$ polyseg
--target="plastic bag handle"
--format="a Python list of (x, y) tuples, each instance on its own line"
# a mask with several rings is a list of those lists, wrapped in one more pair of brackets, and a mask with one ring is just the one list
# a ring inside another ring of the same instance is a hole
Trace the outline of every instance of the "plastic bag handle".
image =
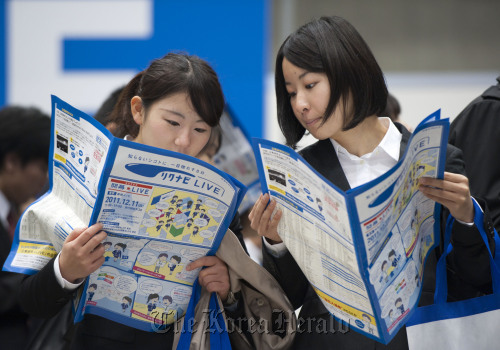
[[(444, 245), (446, 248), (438, 261), (436, 269), (436, 288), (434, 298), (434, 303), (437, 304), (446, 302), (448, 293), (447, 283), (446, 260), (446, 256), (452, 251), (453, 247), (451, 243), (451, 233), (453, 224), (455, 220), (450, 214), (447, 220), (445, 234)], [(492, 279), (493, 291), (495, 293), (500, 293), (500, 254), (496, 254), (494, 258), (488, 242), (487, 235), (484, 229), (484, 213), (475, 200), (473, 200), (474, 210), (474, 223), (478, 230), (487, 248), (489, 254)], [(494, 238), (496, 249), (500, 246), (500, 239), (496, 230), (494, 228)]]

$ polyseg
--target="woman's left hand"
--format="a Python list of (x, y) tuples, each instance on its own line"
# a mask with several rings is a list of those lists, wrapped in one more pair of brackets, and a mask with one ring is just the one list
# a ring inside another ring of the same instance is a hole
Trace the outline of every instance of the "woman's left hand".
[(197, 268), (206, 267), (199, 272), (199, 284), (210, 292), (216, 292), (224, 303), (227, 299), (230, 288), (229, 275), (227, 265), (222, 260), (215, 256), (204, 256), (192, 262), (186, 268), (188, 272)]
[(419, 180), (419, 190), (427, 197), (443, 205), (448, 208), (452, 216), (457, 220), (468, 223), (472, 223), (474, 220), (474, 208), (470, 193), (468, 178), (462, 175), (446, 172), (445, 171), (443, 180), (426, 177), (421, 177)]

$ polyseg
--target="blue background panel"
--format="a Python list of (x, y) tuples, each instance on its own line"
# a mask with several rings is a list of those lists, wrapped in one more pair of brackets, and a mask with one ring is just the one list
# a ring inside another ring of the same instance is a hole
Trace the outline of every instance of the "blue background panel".
[[(268, 0), (216, 1), (197, 0), (181, 1), (150, 0), (153, 13), (152, 34), (148, 39), (126, 38), (87, 38), (66, 36), (62, 40), (63, 56), (61, 72), (65, 73), (90, 71), (94, 72), (99, 71), (141, 70), (147, 67), (153, 59), (161, 57), (170, 51), (179, 51), (197, 55), (209, 62), (218, 74), (228, 103), (250, 136), (263, 136), (264, 92), (264, 78), (268, 53), (269, 21), (270, 4)], [(7, 5), (10, 0), (0, 0), (0, 15), (2, 32), (0, 36), (0, 65), (2, 72), (0, 79), (0, 105), (8, 104), (7, 78), (8, 64), (6, 59), (8, 34), (7, 17)]]

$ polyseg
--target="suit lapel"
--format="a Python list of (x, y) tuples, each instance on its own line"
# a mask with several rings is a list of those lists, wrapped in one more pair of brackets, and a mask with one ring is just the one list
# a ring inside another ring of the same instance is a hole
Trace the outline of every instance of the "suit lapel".
[[(324, 140), (321, 140), (299, 152), (313, 168), (343, 191), (349, 190), (350, 186), (338, 159), (337, 154), (329, 138)], [(399, 159), (401, 159), (406, 149), (411, 133), (402, 125), (396, 122), (395, 125), (402, 134), (402, 139), (400, 145), (400, 152)]]
[(322, 140), (305, 149), (301, 153), (306, 160), (313, 168), (343, 191), (346, 191), (351, 188), (343, 171), (330, 139), (325, 140)]
[(397, 128), (402, 134), (402, 139), (400, 145), (400, 152), (399, 159), (401, 159), (404, 154), (405, 151), (408, 144), (409, 138), (411, 137), (411, 133), (402, 125), (396, 122), (394, 123)]

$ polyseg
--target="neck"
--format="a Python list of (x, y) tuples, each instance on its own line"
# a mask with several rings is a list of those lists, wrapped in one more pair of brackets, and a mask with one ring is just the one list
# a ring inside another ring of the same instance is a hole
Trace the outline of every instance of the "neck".
[(380, 143), (384, 137), (388, 129), (388, 125), (383, 122), (376, 116), (371, 116), (364, 120), (354, 128), (340, 133), (338, 136), (334, 137), (334, 140), (347, 150), (351, 154), (355, 155), (359, 157), (372, 152)]

